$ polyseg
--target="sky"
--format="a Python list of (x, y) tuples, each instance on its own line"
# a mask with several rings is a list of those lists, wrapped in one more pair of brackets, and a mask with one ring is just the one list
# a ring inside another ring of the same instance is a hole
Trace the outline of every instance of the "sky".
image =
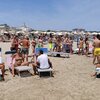
[(34, 28), (32, 29), (47, 30), (71, 30), (75, 28), (81, 28), (85, 29), (89, 31), (100, 31), (100, 0), (0, 0), (0, 24), (5, 24), (5, 23), (11, 26), (18, 27), (22, 26), (24, 23), (28, 26)]

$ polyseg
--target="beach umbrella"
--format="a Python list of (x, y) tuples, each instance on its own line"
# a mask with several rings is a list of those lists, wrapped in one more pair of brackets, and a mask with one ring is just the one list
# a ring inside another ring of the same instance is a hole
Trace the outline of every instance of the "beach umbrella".
[(54, 35), (56, 35), (56, 32), (51, 33)]
[(99, 34), (100, 36), (100, 33), (98, 33)]
[(97, 35), (98, 33), (97, 32), (93, 32), (92, 35)]
[(47, 32), (43, 32), (43, 34), (47, 34)]
[(2, 33), (9, 34), (7, 33), (9, 32), (5, 31)]
[(57, 32), (57, 35), (63, 35), (62, 32)]
[(39, 34), (39, 31), (35, 31), (34, 34)]

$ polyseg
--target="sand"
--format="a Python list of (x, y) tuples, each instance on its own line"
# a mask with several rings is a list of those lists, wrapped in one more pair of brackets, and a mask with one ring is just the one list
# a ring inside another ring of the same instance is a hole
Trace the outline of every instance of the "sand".
[[(50, 59), (52, 62), (53, 63), (54, 77), (48, 78), (40, 78), (38, 75), (34, 76), (22, 77), (16, 76), (13, 78), (9, 71), (6, 71), (5, 80), (4, 82), (0, 82), (0, 100), (100, 100), (100, 91), (99, 93), (100, 87), (100, 79), (98, 78), (91, 77), (91, 74), (94, 73), (95, 69), (95, 67), (92, 63), (93, 58), (92, 57), (88, 58), (86, 56), (70, 55), (70, 58), (64, 58), (50, 57)], [(3, 58), (4, 62), (6, 60), (5, 57), (6, 57), (4, 53), (5, 51), (9, 50), (10, 44), (11, 43), (0, 43), (0, 47), (2, 47), (3, 53)], [(7, 69), (7, 66), (6, 67)]]

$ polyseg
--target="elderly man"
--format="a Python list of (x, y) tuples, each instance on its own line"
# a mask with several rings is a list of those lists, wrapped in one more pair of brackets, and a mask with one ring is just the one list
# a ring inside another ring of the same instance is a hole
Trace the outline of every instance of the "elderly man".
[(50, 61), (51, 60), (49, 60), (47, 55), (43, 53), (43, 50), (40, 50), (39, 52), (39, 56), (37, 58), (36, 62), (32, 64), (33, 66), (34, 73), (36, 76), (36, 68), (45, 69), (47, 69), (51, 67), (52, 69), (52, 65)]

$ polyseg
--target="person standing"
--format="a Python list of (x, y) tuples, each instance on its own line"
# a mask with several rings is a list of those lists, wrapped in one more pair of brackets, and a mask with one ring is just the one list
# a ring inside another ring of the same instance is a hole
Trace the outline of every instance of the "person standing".
[(25, 36), (19, 43), (22, 47), (22, 50), (23, 58), (26, 58), (26, 61), (28, 61), (28, 57), (29, 51), (30, 43), (29, 39)]
[(12, 52), (13, 50), (17, 51), (19, 43), (18, 41), (18, 37), (16, 36), (14, 36), (11, 42), (11, 48), (10, 48)]
[(73, 41), (71, 36), (69, 39), (69, 43), (70, 53), (73, 54)]
[(100, 63), (100, 35), (98, 34), (95, 38), (93, 42), (93, 44), (94, 50), (92, 51), (94, 51), (93, 54), (94, 55), (93, 64), (95, 64), (96, 57), (97, 59), (97, 63)]
[(84, 41), (82, 37), (81, 36), (79, 43), (79, 50), (78, 54), (84, 54), (84, 50), (82, 49), (84, 49), (83, 44), (84, 46)]
[(36, 42), (34, 38), (33, 39), (31, 43), (32, 47), (32, 53), (34, 53), (35, 52)]
[(89, 48), (89, 44), (88, 37), (86, 37), (85, 40), (85, 54), (88, 58)]

